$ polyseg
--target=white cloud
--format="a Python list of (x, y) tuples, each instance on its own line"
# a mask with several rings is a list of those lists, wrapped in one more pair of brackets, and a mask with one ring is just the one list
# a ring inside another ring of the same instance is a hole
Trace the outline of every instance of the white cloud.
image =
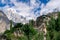
[[(7, 4), (4, 8), (3, 6), (4, 11), (7, 11), (7, 13), (10, 9), (12, 12), (13, 13), (20, 15), (24, 17), (28, 20), (30, 19), (34, 19), (34, 21), (37, 17), (38, 16), (39, 16), (37, 13), (40, 13), (40, 15), (46, 14), (50, 12), (54, 12), (55, 10), (59, 10), (60, 12), (60, 0), (50, 0), (45, 6), (43, 2), (42, 4), (41, 2), (39, 3), (36, 2), (36, 0), (30, 0), (30, 6), (25, 3), (20, 2), (16, 2), (16, 0), (10, 0), (12, 4), (13, 2), (15, 6), (11, 7), (10, 8)], [(38, 9), (38, 7), (42, 9), (41, 10), (36, 12), (36, 13), (35, 15), (33, 9), (35, 10), (37, 7)], [(4, 0), (2, 1), (4, 4)], [(40, 5), (39, 7), (40, 4), (41, 3), (41, 7)], [(48, 1), (49, 0), (47, 0), (47, 1)], [(17, 11), (16, 12), (16, 10), (17, 10)], [(9, 12), (9, 14), (10, 14), (10, 13)]]
[(4, 0), (2, 0), (2, 3), (4, 3)]
[(60, 11), (60, 0), (50, 0), (43, 9), (42, 7), (40, 13), (41, 14), (43, 14), (41, 15), (46, 14), (50, 12), (55, 12), (55, 10), (56, 10)]
[[(36, 20), (36, 17), (33, 11), (31, 10), (34, 9), (36, 7), (38, 7), (37, 2), (35, 5), (35, 1), (37, 0), (33, 0), (34, 3), (31, 4), (31, 6), (29, 6), (25, 3), (20, 2), (16, 2), (16, 0), (11, 0), (12, 4), (13, 2), (15, 6), (11, 7), (10, 8), (7, 4), (5, 7), (2, 8), (5, 10), (3, 10), (11, 21), (13, 17), (15, 17), (14, 15), (12, 18), (11, 13), (15, 15), (16, 14), (24, 17), (25, 18), (27, 19), (25, 20), (30, 20), (31, 19)], [(17, 17), (19, 17), (18, 15)], [(32, 0), (31, 1), (32, 3)], [(17, 10), (17, 11), (16, 12), (16, 10)], [(18, 11), (20, 12), (17, 12)], [(14, 20), (14, 19), (13, 18), (13, 20)], [(19, 19), (18, 18), (18, 20), (19, 20)]]

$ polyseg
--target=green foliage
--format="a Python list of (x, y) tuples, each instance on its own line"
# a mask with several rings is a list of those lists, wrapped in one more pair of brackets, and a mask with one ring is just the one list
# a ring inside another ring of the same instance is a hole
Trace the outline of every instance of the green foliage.
[(18, 37), (18, 40), (28, 40), (26, 36), (20, 36), (22, 37)]
[(34, 40), (43, 40), (44, 39), (43, 34), (43, 32), (39, 32), (41, 33), (37, 33), (34, 38)]
[(60, 31), (60, 11), (58, 14), (58, 17), (56, 21), (56, 29), (55, 27), (56, 31)]
[(20, 28), (24, 25), (22, 23), (18, 23), (13, 27), (16, 28)]
[(10, 30), (12, 27), (12, 20), (10, 20)]
[(54, 35), (53, 40), (60, 40), (60, 32), (58, 32), (54, 31)]
[(46, 40), (51, 40), (49, 34), (49, 32), (47, 32), (46, 36)]
[(47, 25), (47, 32), (48, 30), (47, 35), (47, 40), (60, 40), (60, 13), (58, 13), (58, 18), (55, 20), (52, 16), (51, 19), (49, 22), (49, 25)]
[(29, 22), (29, 26), (32, 26), (33, 27), (35, 22), (33, 21), (35, 20), (30, 20)]
[(49, 20), (49, 25), (46, 26), (48, 26), (47, 29), (48, 30), (50, 31), (55, 30), (55, 20), (52, 16), (50, 22)]
[(22, 28), (23, 31), (28, 38), (28, 40), (37, 33), (36, 32), (36, 31), (33, 27), (32, 25), (32, 27), (27, 24), (25, 24)]
[[(32, 21), (28, 24), (23, 25), (23, 24), (20, 23), (17, 23), (14, 27), (12, 27), (12, 21), (10, 23), (11, 23), (10, 27), (11, 27), (10, 30), (6, 30), (4, 33), (8, 39), (12, 40), (15, 39), (15, 38), (19, 40), (31, 40), (32, 37), (38, 32), (33, 28), (33, 24), (31, 24), (32, 23)], [(20, 30), (25, 33), (23, 34), (25, 37), (16, 37), (14, 36), (14, 33), (17, 30), (17, 31), (20, 31)], [(26, 37), (27, 37), (27, 38)], [(26, 38), (26, 39), (25, 38)]]

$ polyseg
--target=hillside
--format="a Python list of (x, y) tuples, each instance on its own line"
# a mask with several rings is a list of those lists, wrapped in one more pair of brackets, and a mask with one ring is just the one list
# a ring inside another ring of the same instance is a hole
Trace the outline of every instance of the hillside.
[[(57, 33), (59, 35), (60, 34), (59, 30), (60, 32), (59, 28), (60, 30), (60, 25), (59, 27), (60, 23), (60, 12), (52, 12), (54, 13), (50, 13), (46, 15), (43, 15), (37, 18), (35, 24), (36, 22), (35, 30), (36, 28), (39, 32), (43, 31), (44, 39), (45, 40), (60, 40), (59, 38), (54, 38), (55, 37), (53, 36), (58, 37), (57, 35), (53, 35), (56, 34)], [(47, 38), (47, 36), (48, 34), (49, 36), (48, 37), (50, 38)], [(52, 30), (53, 32), (53, 34), (52, 35)], [(56, 32), (55, 34), (54, 32)], [(52, 38), (50, 37), (54, 37)]]
[[(60, 30), (59, 29), (60, 29), (60, 26), (57, 26), (60, 25), (60, 24), (57, 23), (60, 22), (59, 18), (60, 19), (60, 13), (59, 12), (53, 12), (53, 13), (50, 13), (46, 15), (42, 15), (42, 16), (37, 17), (36, 21), (30, 20), (29, 23), (26, 24), (18, 23), (16, 25), (14, 25), (14, 27), (12, 26), (13, 22), (11, 21), (11, 24), (10, 24), (10, 30), (7, 30), (4, 32), (3, 35), (2, 34), (0, 38), (2, 40), (4, 39), (4, 40), (57, 40), (58, 39), (60, 40), (58, 37), (60, 37), (59, 35), (60, 35), (60, 32), (59, 32)], [(55, 34), (58, 34), (58, 35), (55, 35)], [(57, 21), (58, 19), (59, 21)], [(4, 21), (6, 21), (4, 20)], [(54, 29), (54, 28), (56, 28)], [(3, 19), (3, 18), (2, 18)], [(6, 18), (5, 18), (6, 19)], [(58, 25), (57, 24), (58, 24)], [(53, 32), (53, 33), (52, 33)]]

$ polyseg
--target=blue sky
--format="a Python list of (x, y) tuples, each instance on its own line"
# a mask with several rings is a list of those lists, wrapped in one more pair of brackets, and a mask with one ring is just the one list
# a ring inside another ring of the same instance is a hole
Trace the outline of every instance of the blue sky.
[[(2, 0), (0, 0), (0, 7), (3, 7), (7, 5), (12, 6), (14, 6), (14, 3), (10, 3), (12, 2), (9, 0), (4, 0), (5, 3), (2, 2)], [(20, 2), (28, 4), (26, 3), (30, 3), (30, 0), (16, 0), (16, 2)], [(45, 6), (47, 2), (49, 2), (49, 0), (47, 1), (48, 0), (36, 0), (36, 2), (40, 3), (40, 2), (45, 4)]]
[[(19, 15), (23, 15), (21, 16), (25, 17), (29, 19), (33, 19), (36, 18), (41, 15), (51, 13), (49, 12), (60, 11), (60, 5), (59, 7), (60, 3), (60, 0), (0, 0), (0, 10), (4, 10), (4, 12), (8, 12), (11, 11), (13, 13), (17, 13)], [(10, 14), (9, 12), (8, 14)]]
[[(36, 3), (38, 3), (39, 5), (37, 8), (35, 7), (32, 9), (35, 15), (36, 14), (36, 16), (41, 14), (39, 12), (38, 13), (35, 12), (40, 11), (41, 9), (40, 7), (42, 3), (45, 5), (46, 5), (48, 1), (49, 2), (49, 0), (47, 1), (47, 0), (36, 0)], [(10, 8), (12, 7), (15, 6), (15, 3), (11, 2), (11, 0), (0, 0), (0, 6), (2, 8), (8, 5)], [(31, 0), (16, 0), (17, 3), (20, 3), (20, 2), (25, 3), (26, 5), (31, 6), (32, 4), (31, 4)], [(35, 5), (33, 4), (33, 5)], [(19, 10), (18, 11), (19, 11)]]
[(0, 7), (3, 7), (7, 5), (11, 7), (15, 5), (14, 4), (13, 2), (12, 4), (10, 0), (4, 0), (2, 3), (2, 0), (0, 0)]

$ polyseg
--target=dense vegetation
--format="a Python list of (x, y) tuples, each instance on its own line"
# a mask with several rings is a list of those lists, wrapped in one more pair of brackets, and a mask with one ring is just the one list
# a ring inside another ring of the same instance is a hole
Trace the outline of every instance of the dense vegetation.
[(56, 19), (53, 18), (53, 16), (51, 16), (51, 20), (49, 21), (49, 25), (47, 25), (47, 40), (60, 40), (60, 11), (58, 14), (58, 18)]
[[(10, 23), (10, 30), (6, 30), (3, 35), (5, 39), (6, 37), (6, 40), (44, 40), (43, 31), (41, 32), (37, 31), (39, 30), (34, 29), (34, 21), (32, 20), (28, 23), (30, 24), (27, 24), (17, 23), (13, 28), (12, 24), (13, 24), (11, 20)], [(60, 11), (58, 14), (58, 18), (56, 19), (55, 20), (53, 16), (49, 17), (52, 19), (48, 22), (49, 24), (48, 26), (46, 23), (47, 28), (46, 26), (47, 29), (46, 40), (60, 40)], [(38, 23), (39, 23), (38, 27), (41, 23), (40, 22), (44, 21), (39, 19), (37, 22)], [(44, 17), (41, 18), (44, 19)]]
[(10, 30), (6, 30), (4, 33), (4, 34), (6, 38), (6, 40), (43, 40), (43, 33), (42, 32), (38, 32), (38, 31), (34, 29), (34, 24), (33, 26), (34, 22), (32, 19), (29, 23), (30, 24), (26, 24), (18, 23), (13, 27), (12, 26), (12, 21), (10, 21), (11, 25), (10, 26)]

